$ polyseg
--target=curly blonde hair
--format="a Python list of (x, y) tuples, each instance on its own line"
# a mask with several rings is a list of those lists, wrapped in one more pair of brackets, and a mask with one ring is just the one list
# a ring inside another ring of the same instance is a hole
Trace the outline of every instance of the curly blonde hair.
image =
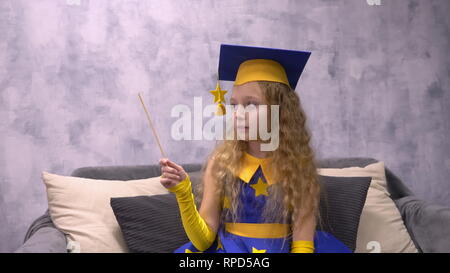
[[(263, 214), (265, 222), (296, 223), (300, 212), (305, 217), (312, 215), (319, 217), (320, 186), (317, 172), (314, 152), (310, 146), (311, 137), (306, 124), (306, 116), (301, 106), (299, 96), (287, 85), (278, 82), (258, 81), (260, 87), (268, 105), (279, 105), (279, 147), (274, 151), (270, 151), (268, 155), (273, 157), (271, 167), (276, 182), (269, 187), (270, 191)], [(206, 164), (212, 159), (212, 175), (218, 186), (218, 193), (222, 201), (225, 195), (229, 201), (230, 208), (227, 212), (236, 223), (238, 212), (241, 208), (239, 201), (239, 195), (242, 183), (236, 175), (240, 168), (241, 159), (247, 149), (247, 141), (234, 139), (232, 140), (225, 140), (218, 144), (209, 156)], [(201, 196), (202, 184), (200, 182), (196, 196)], [(225, 221), (226, 213), (221, 213), (221, 222)], [(204, 175), (205, 164), (202, 169)]]

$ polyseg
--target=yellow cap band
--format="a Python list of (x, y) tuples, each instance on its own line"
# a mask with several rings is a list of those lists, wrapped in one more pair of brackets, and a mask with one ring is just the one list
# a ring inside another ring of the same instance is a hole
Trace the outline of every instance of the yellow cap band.
[(240, 85), (248, 82), (255, 81), (270, 81), (284, 83), (289, 86), (289, 82), (285, 70), (281, 64), (275, 61), (267, 59), (251, 59), (253, 60), (248, 60), (240, 64), (236, 77), (234, 85)]

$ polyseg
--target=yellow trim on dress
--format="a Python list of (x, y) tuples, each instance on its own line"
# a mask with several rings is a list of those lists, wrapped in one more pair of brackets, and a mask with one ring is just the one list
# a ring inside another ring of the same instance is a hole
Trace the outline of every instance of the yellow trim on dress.
[(282, 238), (288, 235), (290, 231), (290, 224), (274, 223), (236, 223), (226, 222), (225, 225), (225, 229), (229, 232), (236, 235), (241, 236), (255, 238)]
[(268, 184), (270, 185), (274, 183), (273, 174), (271, 167), (272, 157), (262, 158), (258, 158), (253, 156), (246, 152), (245, 151), (241, 161), (241, 168), (237, 176), (248, 184), (250, 180), (260, 165), (262, 168), (263, 174), (266, 179)]

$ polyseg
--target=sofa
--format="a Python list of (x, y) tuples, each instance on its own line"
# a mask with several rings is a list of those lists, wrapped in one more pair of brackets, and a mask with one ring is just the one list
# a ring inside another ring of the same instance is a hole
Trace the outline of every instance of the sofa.
[[(386, 166), (385, 171), (388, 192), (400, 213), (405, 226), (418, 252), (430, 253), (437, 252), (450, 252), (450, 208), (426, 202), (415, 196), (413, 192)], [(40, 252), (55, 253), (68, 252), (68, 244), (65, 234), (55, 226), (47, 209), (44, 214), (33, 221), (26, 232), (23, 243), (15, 252), (20, 253)], [(101, 166), (76, 168), (70, 176), (86, 178), (110, 180), (120, 180), (143, 179), (160, 175), (160, 165), (132, 165), (128, 166)], [(354, 166), (363, 167), (378, 161), (377, 159), (361, 157), (349, 157), (345, 158), (336, 157), (332, 158), (325, 158), (318, 160), (318, 168), (345, 168)], [(189, 173), (201, 170), (202, 164), (182, 164), (183, 168)]]

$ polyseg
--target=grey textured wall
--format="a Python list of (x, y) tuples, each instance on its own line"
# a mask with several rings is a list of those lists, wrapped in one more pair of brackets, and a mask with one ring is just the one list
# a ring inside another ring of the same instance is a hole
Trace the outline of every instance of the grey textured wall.
[(381, 6), (369, 6), (365, 0), (321, 1), (290, 1), (284, 0), (262, 1), (160, 1), (52, 0), (40, 1), (0, 0), (0, 251), (13, 251), (19, 246), (31, 221), (43, 213), (47, 207), (45, 190), (40, 178), (41, 170), (67, 175), (74, 169), (82, 166), (156, 164), (159, 156), (137, 96), (138, 90), (143, 93), (167, 151), (175, 162), (201, 162), (214, 145), (211, 141), (175, 142), (170, 137), (170, 107), (181, 103), (193, 105), (193, 96), (202, 96), (206, 102), (213, 102), (209, 90), (214, 89), (220, 43), (224, 43), (306, 50), (313, 52), (296, 90), (309, 117), (309, 125), (313, 133), (313, 144), (319, 157), (338, 156), (367, 156), (383, 160), (418, 196), (435, 203), (450, 205), (450, 142), (448, 136), (450, 129), (449, 59), (450, 40), (449, 23), (450, 0), (381, 1)]

